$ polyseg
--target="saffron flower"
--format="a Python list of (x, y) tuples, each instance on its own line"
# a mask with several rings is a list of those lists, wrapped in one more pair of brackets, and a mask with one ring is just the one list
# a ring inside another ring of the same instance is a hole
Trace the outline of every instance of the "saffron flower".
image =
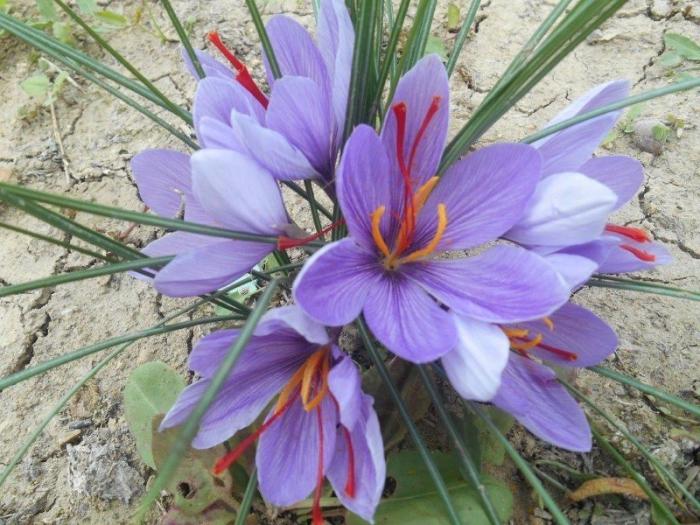
[[(519, 220), (540, 177), (540, 156), (533, 147), (522, 144), (503, 144), (482, 148), (454, 164), (441, 178), (435, 177), (446, 138), (449, 111), (447, 74), (439, 58), (433, 54), (420, 60), (399, 82), (380, 136), (367, 126), (357, 126), (346, 144), (337, 175), (336, 190), (350, 236), (322, 248), (310, 258), (295, 281), (294, 294), (297, 303), (315, 320), (333, 327), (351, 322), (362, 312), (372, 332), (391, 352), (419, 364), (437, 359), (457, 347), (459, 332), (455, 319), (479, 326), (545, 317), (568, 300), (568, 290), (550, 265), (536, 254), (516, 246), (496, 245), (477, 255), (450, 259), (439, 257), (449, 251), (463, 252), (498, 238)], [(468, 347), (479, 351), (478, 344)]]
[[(171, 153), (165, 155), (155, 152), (143, 154), (134, 160), (140, 167), (138, 173), (146, 173), (145, 162), (153, 169), (148, 183), (140, 182), (139, 189), (146, 204), (160, 215), (175, 216), (184, 209), (184, 220), (255, 234), (276, 237), (284, 236), (290, 230), (290, 223), (277, 182), (271, 174), (245, 155), (229, 150), (204, 149), (191, 155), (192, 176), (181, 159), (171, 163), (176, 157)], [(275, 249), (275, 243), (234, 240), (183, 232), (172, 232), (149, 244), (142, 252), (150, 256), (177, 255), (174, 259), (157, 273), (154, 282), (156, 289), (163, 294), (176, 297), (191, 296), (213, 291), (236, 280)], [(149, 182), (156, 176), (162, 176), (157, 184)]]
[[(559, 367), (586, 367), (598, 364), (617, 348), (617, 338), (613, 330), (597, 316), (583, 307), (568, 302), (551, 316), (535, 321), (512, 324), (502, 328), (509, 340), (512, 351), (502, 376), (500, 388), (492, 400), (493, 404), (511, 414), (524, 426), (537, 436), (559, 447), (576, 452), (585, 452), (591, 450), (591, 432), (585, 414), (577, 402), (557, 379), (556, 373), (548, 365)], [(450, 369), (446, 367), (446, 374), (450, 375)], [(485, 347), (483, 351), (488, 354), (489, 349)]]
[[(272, 309), (265, 314), (231, 374), (204, 417), (192, 445), (196, 448), (208, 448), (223, 442), (254, 422), (269, 403), (277, 396), (275, 404), (262, 425), (219, 461), (215, 467), (216, 474), (224, 471), (258, 440), (256, 459), (260, 492), (269, 504), (288, 506), (306, 498), (313, 492), (313, 524), (323, 524), (320, 500), (324, 477), (327, 477), (343, 505), (366, 520), (371, 522), (385, 482), (385, 464), (381, 434), (372, 398), (361, 391), (361, 376), (352, 360), (341, 352), (328, 335), (325, 327), (312, 321), (296, 305)], [(189, 367), (202, 377), (184, 390), (161, 424), (161, 429), (173, 427), (185, 421), (207, 388), (212, 377), (239, 334), (239, 330), (222, 330), (203, 338), (190, 354)]]
[[(621, 207), (633, 197), (643, 181), (643, 168), (637, 160), (624, 156), (591, 157), (593, 153), (614, 126), (621, 113), (617, 111), (602, 115), (539, 140), (533, 144), (542, 156), (542, 178), (522, 218), (505, 236), (544, 255), (559, 271), (572, 288), (579, 286), (596, 270), (602, 273), (618, 273), (645, 269), (671, 261), (665, 247), (652, 241), (648, 233), (641, 229), (608, 223), (609, 215)], [(551, 125), (625, 98), (629, 90), (628, 81), (615, 81), (596, 87), (577, 100), (547, 124)]]
[[(323, 0), (320, 9), (316, 44), (300, 23), (282, 15), (272, 17), (266, 27), (282, 76), (276, 80), (266, 60), (267, 75), (271, 90), (269, 99), (257, 85), (246, 68), (224, 44), (217, 33), (210, 34), (210, 40), (229, 61), (236, 73), (204, 53), (199, 52), (198, 56), (208, 76), (199, 82), (193, 108), (193, 117), (199, 141), (204, 147), (225, 148), (247, 154), (280, 180), (318, 178), (330, 191), (345, 120), (354, 42), (354, 30), (344, 2), (340, 0)], [(194, 73), (191, 63), (186, 59), (189, 68)]]

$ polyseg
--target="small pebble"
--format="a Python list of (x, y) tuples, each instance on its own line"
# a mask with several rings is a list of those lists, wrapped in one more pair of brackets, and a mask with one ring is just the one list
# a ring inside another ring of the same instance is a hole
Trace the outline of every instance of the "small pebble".
[(84, 419), (82, 420), (77, 420), (72, 422), (67, 426), (71, 430), (77, 430), (86, 428), (91, 426), (92, 425), (92, 421), (88, 419)]
[(61, 434), (58, 439), (58, 442), (60, 449), (68, 444), (73, 444), (79, 441), (81, 436), (81, 430), (72, 430), (72, 431)]

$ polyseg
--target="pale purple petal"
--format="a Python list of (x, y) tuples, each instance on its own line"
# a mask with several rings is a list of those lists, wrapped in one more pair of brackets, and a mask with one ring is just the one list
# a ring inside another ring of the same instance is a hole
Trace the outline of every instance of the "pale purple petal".
[(288, 220), (279, 188), (274, 178), (249, 157), (229, 150), (212, 150), (207, 149), (198, 151), (192, 155), (193, 190), (197, 199), (207, 211), (223, 225), (231, 229), (266, 235), (276, 235), (283, 231)]
[(306, 179), (320, 176), (302, 152), (288, 141), (286, 137), (276, 131), (266, 128), (247, 115), (240, 114), (234, 111), (231, 115), (231, 124), (238, 141), (245, 146), (249, 155), (265, 168), (276, 178), (280, 180), (293, 180)]
[(256, 336), (282, 334), (286, 334), (291, 337), (295, 334), (303, 339), (314, 347), (330, 343), (330, 339), (324, 325), (317, 323), (307, 316), (301, 308), (295, 305), (288, 305), (272, 309), (265, 313), (260, 323), (255, 331)]
[(143, 151), (133, 157), (131, 167), (134, 179), (138, 187), (140, 197), (146, 205), (159, 215), (166, 217), (175, 217), (183, 210), (186, 202), (192, 200), (191, 184), (190, 159), (189, 155), (175, 151), (154, 149)]
[(247, 148), (239, 141), (230, 124), (225, 123), (218, 119), (206, 116), (198, 120), (197, 129), (197, 134), (200, 141), (206, 148), (221, 149), (228, 149), (243, 153), (247, 152)]
[(340, 326), (354, 320), (360, 313), (366, 301), (370, 289), (379, 281), (380, 267), (375, 255), (356, 245), (352, 239), (348, 238), (325, 246), (318, 251), (308, 260), (295, 280), (293, 292), (295, 301), (305, 310), (307, 314), (318, 321), (330, 326)]
[[(346, 434), (343, 428), (339, 429), (339, 434), (336, 440), (336, 449), (332, 463), (327, 472), (327, 476), (332, 485), (337, 496), (345, 507), (365, 520), (371, 522), (382, 494), (386, 478), (386, 468), (383, 443), (378, 419), (373, 407), (371, 396), (363, 395), (362, 414), (354, 428)], [(353, 453), (354, 465), (355, 493), (353, 497), (346, 492), (350, 464), (348, 439), (349, 437)]]
[(448, 313), (442, 309), (422, 287), (398, 272), (392, 275), (387, 275), (371, 288), (363, 311), (368, 325), (372, 332), (385, 347), (397, 355), (414, 363), (426, 363), (441, 357), (454, 348), (456, 341), (456, 329)]
[[(541, 333), (543, 346), (538, 346), (527, 352), (539, 358), (561, 366), (586, 367), (596, 365), (614, 352), (617, 347), (617, 337), (614, 331), (600, 318), (588, 310), (572, 303), (568, 303), (548, 317), (553, 325), (552, 329), (542, 320), (514, 324), (513, 327), (529, 329), (531, 338)], [(552, 348), (562, 350), (567, 353), (574, 355), (568, 356), (552, 350)]]
[(197, 295), (210, 292), (231, 283), (245, 274), (273, 250), (274, 246), (270, 244), (257, 243), (232, 240), (220, 240), (179, 255), (166, 266), (158, 272), (154, 281), (157, 290), (162, 294), (174, 297), (184, 297)]
[[(543, 176), (568, 171), (575, 171), (589, 159), (595, 150), (612, 128), (622, 112), (614, 111), (576, 125), (544, 138), (533, 144), (541, 152), (543, 159)], [(548, 126), (587, 112), (622, 99), (627, 96), (630, 84), (626, 81), (616, 81), (598, 86), (573, 103), (566, 109), (549, 122)]]
[(332, 170), (331, 147), (332, 119), (330, 102), (323, 94), (317, 84), (308, 78), (288, 76), (276, 81), (272, 90), (266, 116), (267, 127), (280, 133), (294, 146), (299, 149), (314, 168), (321, 174), (330, 174)]
[(462, 259), (436, 260), (407, 266), (406, 273), (440, 301), (461, 315), (486, 322), (502, 323), (543, 317), (553, 312), (567, 300), (569, 291), (553, 268), (541, 257), (527, 250), (518, 247), (498, 245), (479, 255)]
[(342, 0), (325, 0), (321, 3), (317, 31), (318, 46), (324, 61), (331, 80), (332, 98), (337, 134), (336, 140), (339, 141), (344, 125), (348, 98), (355, 36), (353, 27), (347, 8)]
[[(195, 53), (204, 71), (206, 77), (213, 78), (218, 78), (230, 81), (234, 81), (235, 73), (225, 65), (214, 58), (210, 55), (203, 51), (195, 50)], [(194, 67), (186, 50), (182, 47), (181, 53), (186, 69), (198, 82), (200, 78)]]
[(634, 197), (644, 180), (643, 167), (640, 162), (635, 159), (624, 156), (606, 156), (608, 157), (593, 158), (589, 160), (578, 169), (579, 172), (605, 185), (614, 191), (618, 198), (615, 209), (618, 209)]
[[(320, 87), (326, 98), (330, 96), (329, 74), (321, 54), (306, 29), (297, 22), (283, 15), (274, 15), (265, 26), (282, 76), (299, 76), (306, 77), (314, 81)], [(269, 86), (274, 86), (275, 81), (265, 57), (265, 64), (268, 75)]]
[(415, 157), (411, 167), (411, 178), (416, 189), (436, 174), (446, 139), (449, 115), (449, 89), (446, 71), (438, 55), (431, 54), (419, 60), (413, 68), (400, 79), (392, 101), (388, 107), (384, 126), (381, 133), (382, 139), (390, 159), (392, 167), (400, 177), (397, 153), (397, 120), (391, 108), (402, 101), (406, 106), (406, 129), (403, 154), (407, 166), (409, 163), (410, 153), (431, 105), (436, 100), (439, 104), (439, 108), (427, 127), (416, 149)]
[(350, 357), (341, 354), (338, 362), (334, 365), (329, 374), (328, 379), (328, 384), (330, 392), (338, 403), (340, 423), (348, 429), (354, 428), (356, 422), (362, 413), (363, 394), (362, 393), (361, 378), (357, 368)]
[(438, 204), (445, 204), (447, 219), (447, 228), (437, 250), (449, 250), (466, 249), (499, 237), (518, 221), (530, 199), (540, 178), (540, 156), (533, 147), (521, 144), (500, 144), (482, 148), (470, 154), (450, 167), (432, 192), (418, 218), (415, 246), (423, 246), (434, 236), (437, 228)]
[(339, 201), (350, 235), (359, 243), (371, 250), (376, 250), (371, 231), (371, 215), (381, 206), (386, 206), (380, 225), (380, 230), (385, 241), (389, 244), (398, 230), (398, 223), (402, 208), (401, 200), (403, 188), (401, 179), (395, 177), (396, 173), (389, 168), (389, 161), (381, 141), (373, 129), (365, 125), (360, 125), (354, 130), (346, 144), (337, 174), (336, 185)]
[(153, 241), (142, 249), (142, 253), (151, 257), (157, 257), (171, 255), (179, 255), (219, 241), (216, 237), (194, 234), (186, 232), (177, 231), (169, 233), (160, 238)]
[(512, 353), (502, 378), (501, 387), (493, 400), (496, 406), (510, 413), (524, 426), (534, 434), (542, 439), (559, 447), (576, 452), (588, 452), (591, 447), (591, 432), (584, 412), (563, 386), (557, 381), (556, 376), (552, 370), (531, 360)]
[(609, 216), (617, 202), (617, 197), (613, 190), (601, 183), (578, 173), (558, 173), (542, 180), (538, 185), (520, 221), (506, 233), (505, 237), (516, 242), (527, 245), (562, 246), (581, 244), (593, 240), (602, 233)]
[(595, 261), (582, 256), (558, 252), (553, 253), (542, 257), (554, 268), (563, 280), (566, 286), (572, 291), (578, 288), (588, 280), (597, 269), (598, 265)]
[(468, 318), (463, 318), (453, 314), (452, 317), (457, 329), (457, 344), (455, 348), (441, 358), (442, 363), (450, 383), (461, 396), (466, 399), (481, 401), (488, 401), (495, 395), (500, 385), (502, 372), (508, 360), (509, 352), (509, 340), (503, 331), (496, 325), (473, 320)]
[[(652, 241), (642, 242), (638, 242), (626, 237), (607, 235), (604, 237), (614, 237), (618, 239), (615, 247), (609, 251), (607, 256), (601, 264), (599, 268), (599, 273), (611, 274), (624, 273), (649, 270), (657, 266), (671, 263), (673, 259), (668, 250), (660, 243)], [(638, 250), (637, 253), (642, 255), (646, 258), (653, 257), (653, 260), (645, 260), (634, 253), (630, 249)]]
[(260, 491), (266, 501), (277, 506), (288, 506), (309, 496), (317, 484), (321, 440), (323, 444), (322, 453), (323, 458), (322, 473), (325, 473), (333, 458), (336, 444), (337, 411), (331, 397), (326, 395), (321, 404), (310, 412), (305, 411), (301, 402), (293, 402), (285, 413), (260, 437), (256, 456), (256, 463), (258, 470)]

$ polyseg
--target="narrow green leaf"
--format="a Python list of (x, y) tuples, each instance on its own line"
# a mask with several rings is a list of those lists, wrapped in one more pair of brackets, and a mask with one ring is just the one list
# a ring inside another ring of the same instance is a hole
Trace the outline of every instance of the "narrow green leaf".
[(464, 21), (456, 38), (454, 46), (449, 58), (446, 68), (449, 77), (451, 76), (455, 68), (465, 42), (468, 36), (480, 5), (480, 0), (472, 0)]
[(420, 58), (424, 56), (429, 37), (435, 10), (437, 4), (437, 0), (421, 0), (419, 4), (414, 18), (413, 25), (406, 42), (403, 55), (399, 64), (399, 71), (404, 74), (412, 68)]
[(271, 43), (257, 6), (255, 0), (246, 0), (246, 4), (253, 20), (257, 32), (274, 78), (280, 78), (282, 75)]
[(179, 432), (177, 441), (170, 451), (156, 478), (141, 503), (137, 518), (141, 519), (149, 507), (160, 495), (161, 490), (166, 486), (171, 476), (176, 470), (182, 457), (187, 450), (198, 431), (201, 421), (231, 372), (246, 345), (252, 336), (255, 329), (270, 303), (279, 284), (278, 279), (270, 283), (247, 320), (235, 342), (228, 351), (217, 371), (212, 378), (207, 388)]
[(647, 293), (666, 296), (695, 301), (700, 301), (700, 292), (681, 289), (649, 282), (632, 280), (601, 275), (602, 276), (595, 276), (586, 283), (589, 286), (617, 289)]
[(248, 516), (250, 511), (251, 504), (257, 488), (258, 478), (256, 469), (254, 469), (250, 477), (241, 501), (240, 507), (235, 520), (234, 525), (245, 525)]
[[(379, 111), (381, 99), (384, 93), (386, 82), (390, 72), (395, 76), (396, 68), (396, 63), (397, 47), (399, 38), (410, 2), (410, 0), (402, 0), (396, 15), (396, 19), (394, 20), (379, 75), (373, 108), (373, 114)], [(397, 79), (392, 77), (392, 86)]]
[(71, 251), (75, 251), (101, 260), (110, 260), (108, 257), (102, 254), (70, 243), (51, 236), (39, 234), (33, 231), (28, 230), (5, 223), (0, 222), (0, 227), (12, 231), (35, 238), (42, 241), (56, 245)]
[(197, 56), (186, 33), (169, 0), (160, 0), (169, 17), (173, 26), (177, 33), (179, 38), (187, 53), (200, 79), (204, 78), (205, 74)]

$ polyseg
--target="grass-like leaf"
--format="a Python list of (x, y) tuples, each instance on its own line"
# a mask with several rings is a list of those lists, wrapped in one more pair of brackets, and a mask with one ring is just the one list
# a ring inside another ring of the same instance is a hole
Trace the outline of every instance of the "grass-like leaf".
[[(397, 46), (406, 15), (411, 0), (402, 0), (394, 20), (390, 20), (391, 25), (391, 30), (379, 74), (373, 109), (373, 114), (380, 110), (381, 101), (386, 83), (390, 73), (392, 74), (392, 86), (397, 80), (396, 76), (397, 70)], [(387, 1), (387, 12), (391, 13), (390, 7), (392, 2)]]
[(600, 275), (592, 277), (586, 284), (590, 286), (617, 289), (660, 295), (695, 301), (700, 301), (700, 292), (691, 291), (650, 282)]
[(217, 371), (212, 378), (207, 388), (182, 427), (174, 444), (143, 500), (138, 511), (138, 518), (142, 518), (144, 514), (152, 503), (156, 501), (174, 473), (191, 442), (197, 433), (202, 419), (229, 376), (232, 370), (273, 298), (280, 280), (274, 280), (267, 287), (242, 328), (237, 339), (229, 349)]
[(363, 318), (359, 318), (356, 323), (364, 345), (377, 370), (382, 381), (388, 390), (405, 424), (409, 434), (421, 457), (435, 485), (437, 491), (445, 505), (449, 520), (454, 525), (460, 525), (460, 521), (451, 499), (446, 485), (412, 419), (409, 412), (380, 355), (372, 340), (367, 326)]
[(160, 0), (182, 44), (185, 49), (192, 64), (196, 72), (200, 79), (203, 79), (206, 75), (188, 37), (178, 17), (169, 0)]
[(569, 525), (569, 521), (558, 506), (550, 494), (544, 487), (533, 470), (525, 459), (519, 454), (486, 413), (478, 404), (465, 402), (465, 406), (483, 420), (505, 449), (508, 455), (526, 479), (529, 484), (542, 500), (551, 514), (554, 521), (559, 525)]
[(418, 6), (411, 30), (405, 45), (403, 54), (399, 63), (399, 73), (404, 74), (410, 70), (425, 53), (426, 46), (428, 41), (436, 7), (437, 5), (437, 0), (421, 0)]
[(234, 525), (244, 525), (249, 514), (251, 504), (257, 488), (258, 477), (257, 476), (257, 469), (254, 469), (250, 476), (240, 504)]
[(45, 242), (59, 246), (67, 250), (77, 252), (92, 257), (103, 260), (109, 260), (109, 258), (102, 254), (70, 243), (70, 242), (61, 240), (51, 236), (41, 234), (19, 227), (6, 223), (0, 222), (0, 228), (6, 229), (18, 233), (32, 237)]
[(461, 464), (470, 482), (479, 496), (483, 510), (489, 522), (493, 525), (500, 525), (500, 520), (486, 488), (481, 479), (478, 466), (473, 459), (444, 404), (443, 400), (428, 373), (425, 366), (421, 365), (417, 365), (418, 372), (423, 383), (431, 398), (440, 419), (449, 435)]
[(480, 5), (480, 0), (472, 0), (468, 11), (458, 33), (446, 67), (448, 77), (450, 77), (453, 73), (462, 50), (470, 31)]
[(282, 75), (272, 46), (264, 24), (256, 4), (255, 0), (246, 0), (246, 4), (253, 20), (254, 24), (262, 45), (272, 73), (275, 79), (280, 78)]
[(588, 369), (615, 381), (631, 387), (676, 406), (688, 412), (700, 420), (700, 406), (686, 401), (669, 393), (646, 384), (635, 379), (610, 369), (598, 366), (588, 367)]

